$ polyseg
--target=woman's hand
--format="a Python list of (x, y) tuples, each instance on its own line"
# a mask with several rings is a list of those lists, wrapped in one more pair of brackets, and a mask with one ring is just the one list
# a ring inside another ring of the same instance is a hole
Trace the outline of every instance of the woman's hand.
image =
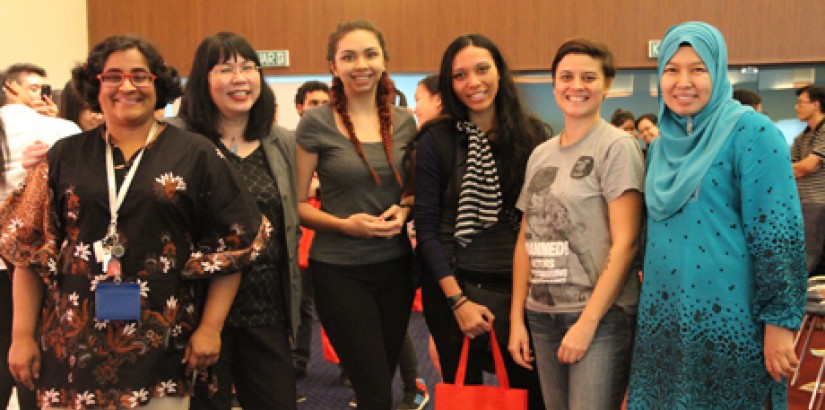
[(780, 381), (782, 377), (791, 377), (800, 363), (794, 351), (794, 339), (793, 332), (789, 329), (777, 326), (766, 324), (765, 326), (764, 349), (765, 365), (768, 372), (774, 380)]
[(462, 332), (471, 339), (481, 335), (490, 331), (494, 317), (491, 311), (484, 305), (477, 304), (470, 300), (468, 300), (459, 307), (453, 311)]
[(557, 357), (560, 363), (571, 364), (578, 362), (583, 359), (593, 339), (599, 322), (592, 322), (584, 320), (580, 318), (567, 332), (562, 340), (561, 345), (557, 353)]
[(221, 344), (220, 331), (203, 326), (199, 326), (192, 335), (184, 353), (183, 363), (187, 364), (187, 371), (190, 372), (194, 370), (203, 371), (210, 366), (214, 365), (219, 359)]
[(36, 164), (45, 158), (50, 148), (49, 145), (41, 141), (37, 140), (25, 148), (23, 152), (22, 165), (26, 170), (33, 168)]
[(383, 213), (380, 218), (385, 221), (388, 232), (393, 236), (398, 235), (401, 231), (408, 219), (411, 209), (410, 207), (402, 207), (398, 205), (393, 205)]
[(530, 338), (526, 328), (523, 322), (516, 323), (511, 320), (508, 349), (515, 363), (525, 368), (532, 370), (533, 366), (531, 364), (535, 359), (530, 348)]
[(400, 230), (395, 228), (395, 224), (386, 221), (380, 217), (364, 213), (359, 213), (351, 215), (345, 219), (343, 232), (350, 236), (362, 238), (384, 237), (387, 238), (397, 235)]
[(38, 379), (40, 375), (41, 353), (38, 345), (33, 337), (23, 337), (21, 338), (13, 338), (8, 354), (9, 371), (15, 380), (30, 389), (34, 390), (34, 381)]

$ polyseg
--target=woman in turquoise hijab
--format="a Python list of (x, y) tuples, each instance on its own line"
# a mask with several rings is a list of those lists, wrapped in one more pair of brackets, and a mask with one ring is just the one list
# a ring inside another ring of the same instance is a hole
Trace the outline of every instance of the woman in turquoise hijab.
[(691, 22), (672, 27), (661, 42), (658, 69), (661, 136), (649, 148), (645, 191), (648, 216), (644, 273), (631, 375), (628, 409), (760, 409), (769, 404), (773, 410), (787, 408), (785, 380), (799, 364), (793, 349), (793, 330), (799, 327), (804, 311), (806, 277), (802, 217), (786, 141), (768, 118), (735, 102), (727, 75), (727, 53), (724, 39), (717, 29), (705, 23)]

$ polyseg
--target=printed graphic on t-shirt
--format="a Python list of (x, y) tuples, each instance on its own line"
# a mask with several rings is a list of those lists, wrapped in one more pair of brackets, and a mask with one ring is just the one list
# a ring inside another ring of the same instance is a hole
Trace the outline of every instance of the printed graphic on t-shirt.
[[(538, 170), (529, 181), (525, 239), (531, 267), (530, 288), (530, 298), (536, 302), (551, 306), (579, 304), (589, 298), (596, 280), (598, 273), (595, 263), (586, 241), (586, 225), (572, 219), (569, 211), (563, 202), (553, 194), (551, 189), (559, 171), (558, 167), (545, 167)], [(571, 172), (571, 177), (592, 171), (592, 158), (589, 166), (584, 160), (578, 171)]]
[(571, 171), (571, 178), (576, 179), (581, 179), (591, 174), (594, 167), (594, 158), (591, 156), (582, 156), (578, 158)]

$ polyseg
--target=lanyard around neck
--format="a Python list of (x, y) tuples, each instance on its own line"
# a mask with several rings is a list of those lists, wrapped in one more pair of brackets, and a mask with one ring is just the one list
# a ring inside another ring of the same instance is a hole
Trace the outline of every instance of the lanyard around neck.
[(111, 217), (107, 235), (113, 237), (117, 235), (117, 228), (118, 211), (124, 200), (127, 192), (145, 151), (146, 146), (158, 129), (158, 123), (155, 121), (150, 129), (142, 148), (135, 158), (132, 165), (129, 169), (119, 190), (118, 191), (116, 183), (113, 156), (113, 151), (110, 142), (110, 135), (107, 129), (105, 137), (107, 178), (109, 207)]

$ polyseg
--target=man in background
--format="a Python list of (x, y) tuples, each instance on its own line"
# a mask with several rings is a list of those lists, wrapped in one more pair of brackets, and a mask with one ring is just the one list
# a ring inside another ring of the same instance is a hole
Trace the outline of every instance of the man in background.
[(805, 222), (806, 242), (806, 249), (808, 256), (808, 270), (810, 275), (820, 275), (825, 273), (825, 267), (821, 257), (825, 243), (825, 171), (822, 166), (825, 155), (825, 88), (809, 85), (796, 91), (797, 99), (794, 107), (799, 120), (807, 123), (807, 127), (794, 141), (791, 148), (791, 159)]
[(303, 116), (305, 111), (313, 107), (323, 105), (328, 103), (330, 99), (329, 96), (330, 93), (329, 86), (325, 83), (318, 81), (307, 81), (298, 88), (295, 98), (295, 106), (299, 116)]
[(47, 82), (47, 75), (46, 70), (39, 66), (29, 63), (19, 63), (11, 66), (6, 69), (6, 80), (11, 81), (21, 86), (31, 97), (29, 105), (39, 114), (54, 117), (58, 116), (58, 108), (51, 97), (51, 87)]

